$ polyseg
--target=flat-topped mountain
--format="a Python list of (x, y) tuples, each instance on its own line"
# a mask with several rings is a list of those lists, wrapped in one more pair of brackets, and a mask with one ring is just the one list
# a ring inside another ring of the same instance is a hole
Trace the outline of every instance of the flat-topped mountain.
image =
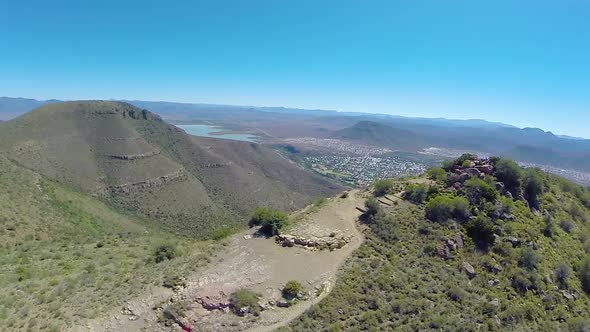
[(256, 144), (194, 137), (177, 128), (162, 121), (158, 115), (123, 102), (103, 101), (77, 101), (72, 102), (47, 104), (14, 120), (2, 124), (0, 128), (0, 150), (9, 159), (26, 168), (105, 200), (122, 208), (161, 222), (178, 231), (205, 237), (217, 228), (234, 226), (244, 221), (257, 206), (272, 206), (284, 209), (300, 208), (317, 196), (335, 193), (341, 188), (299, 168), (270, 149)]

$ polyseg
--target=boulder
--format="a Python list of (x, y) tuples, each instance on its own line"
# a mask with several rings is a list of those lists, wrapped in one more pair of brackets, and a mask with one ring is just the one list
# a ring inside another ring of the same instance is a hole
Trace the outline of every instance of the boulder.
[(464, 242), (461, 234), (458, 233), (454, 235), (454, 240), (458, 248), (463, 248), (464, 246)]
[(447, 239), (445, 243), (447, 247), (450, 251), (453, 251), (457, 249), (457, 245), (453, 240), (449, 239)]
[(247, 307), (243, 307), (238, 310), (238, 314), (241, 316), (244, 316), (250, 313), (251, 309), (249, 306), (245, 306)]
[(473, 278), (477, 275), (475, 270), (473, 266), (469, 263), (467, 262), (463, 262), (461, 266), (462, 270), (468, 275), (468, 277), (472, 279)]
[(566, 290), (562, 290), (561, 292), (564, 297), (569, 300), (573, 300), (574, 298), (575, 297)]
[(520, 240), (513, 236), (511, 236), (506, 239), (506, 240), (511, 243), (513, 247), (516, 247), (520, 246), (521, 242)]
[(452, 259), (454, 258), (450, 251), (448, 247), (444, 246), (445, 247), (438, 247), (436, 250), (436, 254), (437, 256), (446, 260)]
[(502, 242), (502, 238), (499, 235), (495, 234), (494, 235), (494, 245), (496, 245)]
[(492, 279), (494, 280), (490, 280), (489, 279), (488, 284), (490, 287), (494, 287), (500, 284), (500, 280), (498, 279)]
[(484, 176), (485, 175), (476, 168), (468, 168), (464, 171), (471, 176), (476, 177), (483, 178)]
[(500, 307), (500, 303), (499, 299), (495, 298), (489, 302), (487, 303), (494, 307)]
[(484, 164), (476, 167), (480, 172), (485, 174), (488, 175), (492, 175), (493, 173), (493, 166), (492, 166), (488, 164)]
[(495, 234), (499, 235), (500, 236), (504, 235), (503, 234), (503, 227), (499, 225), (497, 226), (496, 226), (495, 230)]
[(283, 308), (287, 308), (289, 307), (289, 303), (287, 301), (281, 300), (279, 302), (278, 300), (276, 304), (277, 306), (278, 307)]

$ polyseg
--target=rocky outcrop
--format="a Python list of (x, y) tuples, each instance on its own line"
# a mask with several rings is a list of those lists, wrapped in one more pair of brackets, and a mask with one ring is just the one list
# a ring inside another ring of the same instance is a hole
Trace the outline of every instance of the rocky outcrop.
[(114, 159), (125, 160), (133, 160), (147, 158), (158, 155), (162, 152), (158, 150), (154, 150), (156, 151), (152, 151), (145, 153), (141, 154), (123, 155), (110, 155), (110, 157)]
[(280, 244), (284, 247), (293, 247), (297, 245), (303, 247), (319, 249), (319, 250), (326, 249), (339, 249), (345, 246), (351, 239), (351, 237), (344, 236), (339, 238), (334, 237), (322, 238), (310, 238), (298, 237), (294, 235), (285, 234), (283, 235), (277, 235), (275, 241)]
[(128, 193), (147, 189), (161, 186), (170, 183), (174, 181), (178, 181), (182, 180), (186, 178), (186, 174), (183, 168), (173, 173), (162, 176), (157, 178), (139, 182), (117, 185), (110, 188), (113, 193)]
[(216, 296), (205, 296), (197, 298), (196, 301), (198, 303), (205, 309), (210, 311), (217, 310), (223, 310), (227, 308), (230, 308), (231, 304), (229, 297), (225, 295), (221, 293)]

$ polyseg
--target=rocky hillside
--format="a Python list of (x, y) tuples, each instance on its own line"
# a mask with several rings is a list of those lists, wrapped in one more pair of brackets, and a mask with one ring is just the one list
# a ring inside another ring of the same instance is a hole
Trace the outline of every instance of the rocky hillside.
[(256, 207), (267, 205), (288, 210), (302, 207), (315, 197), (334, 193), (340, 188), (295, 166), (271, 150), (255, 144), (192, 137), (181, 130), (162, 121), (158, 115), (122, 102), (83, 101), (49, 104), (0, 126), (0, 151), (5, 157), (22, 166), (62, 183), (109, 202), (113, 205), (166, 225), (175, 231), (203, 238), (210, 236), (217, 230), (236, 227), (244, 224), (249, 215)]
[(466, 155), (428, 172), (430, 179), (421, 178), (408, 181), (384, 180), (375, 184), (376, 199), (368, 199), (364, 221), (368, 226), (366, 233), (367, 241), (341, 271), (340, 278), (330, 296), (291, 325), (290, 330), (450, 330), (479, 331), (588, 331), (590, 323), (590, 190), (536, 169), (522, 169), (512, 161), (498, 158), (480, 159), (471, 155)]

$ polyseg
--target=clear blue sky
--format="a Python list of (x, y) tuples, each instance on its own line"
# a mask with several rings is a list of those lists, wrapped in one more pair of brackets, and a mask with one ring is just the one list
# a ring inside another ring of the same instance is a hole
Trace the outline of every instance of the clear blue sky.
[(480, 118), (523, 126), (533, 126), (563, 134), (590, 137), (590, 0), (499, 0), (489, 1), (417, 0), (393, 1), (301, 0), (123, 1), (49, 1), (3, 0), (0, 5), (0, 95), (38, 98), (79, 99), (102, 99), (113, 98), (299, 107), (387, 113), (411, 116), (458, 118)]

